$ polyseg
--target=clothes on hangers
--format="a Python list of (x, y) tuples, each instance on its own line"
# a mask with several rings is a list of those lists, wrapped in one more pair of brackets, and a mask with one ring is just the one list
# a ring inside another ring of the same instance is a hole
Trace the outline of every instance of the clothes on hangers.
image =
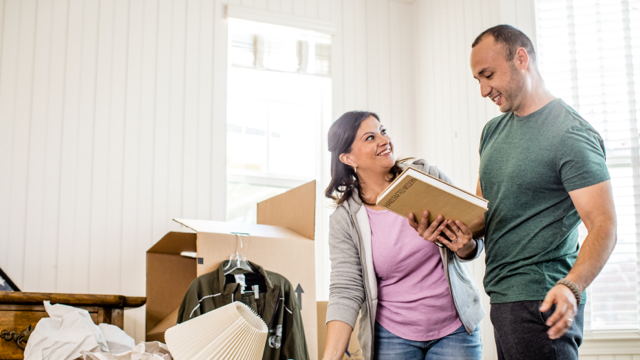
[[(178, 324), (235, 301), (241, 301), (253, 309), (266, 322), (269, 329), (263, 360), (308, 360), (309, 358), (299, 305), (293, 286), (284, 276), (264, 269), (253, 262), (248, 262), (258, 272), (234, 275), (230, 274), (225, 276), (221, 264), (218, 269), (197, 278), (192, 282), (184, 297), (178, 313)], [(258, 296), (254, 293), (253, 289), (258, 289)]]

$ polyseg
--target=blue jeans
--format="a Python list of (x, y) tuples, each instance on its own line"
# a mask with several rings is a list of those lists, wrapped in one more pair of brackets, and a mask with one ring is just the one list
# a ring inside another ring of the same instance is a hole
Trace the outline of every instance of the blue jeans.
[(404, 339), (390, 332), (376, 322), (374, 332), (374, 360), (478, 360), (482, 359), (482, 345), (479, 327), (470, 335), (466, 332), (463, 325), (450, 334), (439, 339), (427, 341), (413, 341)]

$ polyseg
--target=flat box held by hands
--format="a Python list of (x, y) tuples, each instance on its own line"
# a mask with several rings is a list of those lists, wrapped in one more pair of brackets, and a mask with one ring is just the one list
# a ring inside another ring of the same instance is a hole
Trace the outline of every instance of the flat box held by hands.
[(488, 201), (409, 166), (379, 195), (376, 204), (407, 218), (412, 212), (418, 222), (421, 218), (424, 210), (429, 211), (429, 224), (439, 215), (441, 215), (447, 220), (458, 220), (467, 225), (486, 212)]

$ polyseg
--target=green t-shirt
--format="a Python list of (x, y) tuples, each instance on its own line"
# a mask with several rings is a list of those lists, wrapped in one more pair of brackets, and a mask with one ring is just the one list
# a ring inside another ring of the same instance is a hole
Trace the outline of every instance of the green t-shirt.
[(556, 282), (568, 274), (578, 256), (578, 226), (581, 220), (572, 202), (568, 192), (600, 183), (610, 179), (605, 160), (604, 143), (598, 132), (573, 109), (560, 99), (555, 99), (537, 111), (524, 117), (519, 117), (512, 113), (507, 113), (490, 120), (483, 129), (480, 146), (480, 180), (483, 197), (489, 200), (488, 210), (485, 214), (486, 270), (484, 285), (492, 303), (500, 303), (543, 299)]

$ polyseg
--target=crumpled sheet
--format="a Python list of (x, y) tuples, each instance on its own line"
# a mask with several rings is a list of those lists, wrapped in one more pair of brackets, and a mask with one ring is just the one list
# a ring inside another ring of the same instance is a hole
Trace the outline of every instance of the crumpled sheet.
[(83, 351), (83, 355), (82, 360), (171, 360), (173, 359), (169, 352), (168, 348), (165, 344), (155, 341), (157, 342), (143, 342), (134, 347), (133, 350), (118, 354), (113, 354), (101, 352), (100, 353), (96, 352), (92, 353)]
[(107, 343), (109, 352), (112, 353), (120, 353), (124, 352), (129, 351), (134, 348), (135, 344), (135, 340), (124, 332), (124, 331), (117, 326), (104, 323), (97, 325), (104, 336)]
[(24, 354), (24, 360), (74, 360), (82, 357), (84, 352), (122, 352), (131, 350), (135, 345), (135, 340), (129, 336), (117, 326), (106, 324), (95, 325), (87, 310), (60, 304), (51, 305), (49, 301), (44, 301), (44, 307), (50, 318), (42, 318), (37, 324), (30, 336)]

